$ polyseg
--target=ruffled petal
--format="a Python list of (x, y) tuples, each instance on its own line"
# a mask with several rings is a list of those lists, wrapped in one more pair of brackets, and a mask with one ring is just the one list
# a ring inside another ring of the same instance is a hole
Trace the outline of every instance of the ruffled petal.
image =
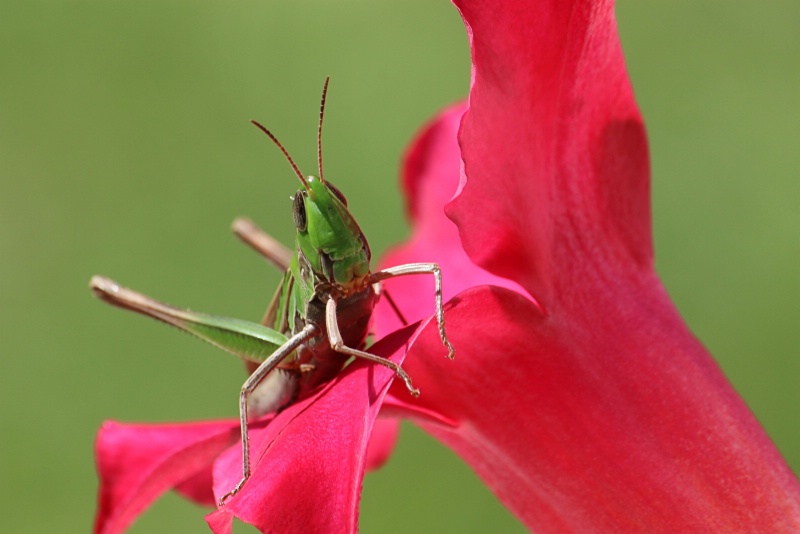
[(649, 163), (645, 132), (626, 72), (611, 1), (514, 1), (504, 3), (502, 9), (492, 3), (470, 0), (455, 0), (466, 24), (472, 49), (473, 77), (468, 110), (464, 118), (460, 138), (466, 182), (461, 193), (448, 208), (447, 214), (458, 224), (465, 250), (477, 265), (522, 284), (546, 309), (560, 303), (598, 270), (611, 273), (610, 277), (629, 276), (651, 271), (652, 259), (649, 193)]
[[(444, 214), (443, 207), (455, 194), (460, 178), (460, 151), (457, 141), (458, 128), (466, 108), (465, 104), (457, 104), (444, 110), (421, 131), (406, 154), (403, 173), (403, 185), (407, 201), (407, 211), (413, 227), (413, 234), (408, 242), (391, 250), (381, 259), (379, 267), (383, 268), (417, 262), (437, 262), (443, 273), (443, 295), (445, 301), (465, 289), (476, 285), (491, 284), (521, 291), (521, 287), (514, 282), (492, 274), (474, 264), (463, 250), (456, 225)], [(404, 276), (383, 282), (384, 289), (396, 303), (406, 321), (414, 321), (430, 316), (434, 311), (434, 285), (432, 276)], [(383, 298), (375, 312), (375, 329), (382, 335), (404, 324)]]
[(238, 440), (238, 423), (230, 421), (156, 425), (128, 425), (107, 420), (102, 426), (96, 440), (96, 459), (100, 482), (98, 509), (93, 532), (107, 534), (123, 532), (146, 507), (167, 490), (185, 482), (191, 486), (183, 486), (202, 503), (206, 502), (206, 492), (210, 492), (210, 486), (204, 491), (196, 485), (199, 480), (193, 478), (208, 470), (215, 457), (222, 451)]

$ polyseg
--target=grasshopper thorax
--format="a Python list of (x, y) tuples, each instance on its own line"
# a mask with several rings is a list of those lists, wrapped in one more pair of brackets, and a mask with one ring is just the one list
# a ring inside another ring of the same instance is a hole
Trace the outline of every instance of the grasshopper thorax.
[(308, 176), (293, 198), (293, 217), (297, 232), (296, 236), (298, 258), (301, 264), (307, 264), (318, 281), (330, 285), (339, 292), (346, 295), (363, 288), (369, 275), (370, 249), (360, 228), (348, 209), (346, 200), (342, 193), (329, 182), (314, 176)]

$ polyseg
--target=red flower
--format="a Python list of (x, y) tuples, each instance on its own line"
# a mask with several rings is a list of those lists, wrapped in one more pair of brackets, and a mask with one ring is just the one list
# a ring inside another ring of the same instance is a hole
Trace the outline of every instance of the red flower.
[[(278, 532), (351, 532), (357, 529), (357, 508), (363, 472), (389, 456), (397, 421), (376, 415), (411, 417), (462, 456), (525, 524), (538, 532), (783, 532), (800, 530), (800, 486), (770, 441), (708, 354), (682, 322), (653, 271), (649, 205), (648, 155), (644, 129), (627, 79), (610, 1), (507, 1), (502, 6), (475, 0), (456, 0), (469, 32), (473, 58), (473, 82), (468, 106), (450, 108), (425, 130), (409, 151), (403, 179), (415, 232), (410, 242), (384, 258), (383, 266), (416, 261), (438, 261), (444, 273), (448, 332), (457, 351), (456, 363), (445, 360), (435, 326), (422, 328), (403, 364), (423, 393), (413, 400), (385, 367), (356, 362), (315, 395), (255, 424), (251, 430), (253, 476), (238, 495), (206, 518), (215, 533), (230, 532), (233, 515), (262, 529)], [(237, 420), (177, 425), (104, 425), (97, 439), (98, 468), (102, 477), (96, 532), (121, 532), (160, 493), (172, 487), (198, 503), (210, 505), (235, 485), (242, 473)], [(432, 290), (422, 276), (387, 281), (386, 286), (407, 316), (428, 317)], [(385, 336), (371, 350), (398, 362), (415, 327), (401, 328), (383, 303), (377, 308), (376, 329)]]
[[(435, 329), (427, 328), (412, 346), (404, 365), (424, 393), (415, 404), (442, 415), (457, 426), (422, 423), (423, 427), (459, 454), (525, 525), (539, 532), (800, 532), (800, 486), (767, 436), (706, 351), (685, 326), (654, 272), (649, 201), (649, 165), (645, 132), (624, 67), (611, 1), (509, 1), (500, 6), (476, 0), (456, 0), (468, 29), (472, 49), (473, 77), (468, 109), (449, 109), (423, 133), (409, 153), (404, 177), (415, 232), (410, 242), (388, 256), (386, 266), (434, 257), (447, 277), (446, 298), (472, 286), (454, 298), (447, 318), (449, 335), (457, 351), (456, 366), (440, 362)], [(418, 280), (407, 277), (386, 284), (402, 309), (427, 314)], [(377, 331), (390, 331), (397, 322), (386, 309), (379, 309)], [(449, 224), (440, 208), (459, 184), (457, 195), (444, 209), (457, 228)], [(490, 282), (491, 275), (503, 277), (504, 283)]]
[[(230, 533), (233, 515), (263, 531), (286, 532), (354, 532), (357, 527), (357, 510), (364, 470), (378, 465), (385, 459), (389, 443), (367, 452), (367, 443), (393, 373), (384, 367), (356, 362), (315, 395), (251, 426), (250, 431), (253, 474), (243, 489), (224, 506), (208, 516), (207, 521), (215, 533)], [(241, 453), (238, 420), (161, 425), (124, 425), (113, 422), (106, 422), (98, 435), (96, 451), (101, 483), (95, 532), (112, 533), (124, 531), (136, 517), (163, 492), (172, 488), (200, 504), (212, 506), (237, 483), (241, 475)], [(402, 349), (414, 329), (410, 326), (385, 337), (372, 348), (374, 353), (402, 361)], [(422, 410), (414, 410), (415, 416), (432, 421), (438, 420)]]

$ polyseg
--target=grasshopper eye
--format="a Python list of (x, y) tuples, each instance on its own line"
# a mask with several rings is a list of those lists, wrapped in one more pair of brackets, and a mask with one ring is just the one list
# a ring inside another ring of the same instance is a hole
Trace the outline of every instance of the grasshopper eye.
[(306, 231), (307, 227), (307, 219), (304, 200), (304, 195), (302, 191), (298, 191), (293, 198), (292, 214), (294, 223), (297, 229), (302, 232)]
[(336, 187), (328, 181), (326, 181), (325, 184), (330, 191), (340, 200), (345, 207), (347, 207), (348, 203), (345, 197), (341, 191)]

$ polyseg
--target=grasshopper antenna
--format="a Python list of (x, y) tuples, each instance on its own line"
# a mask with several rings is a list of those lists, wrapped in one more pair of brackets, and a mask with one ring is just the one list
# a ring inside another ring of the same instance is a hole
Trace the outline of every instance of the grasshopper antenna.
[(304, 186), (308, 189), (308, 183), (291, 157), (288, 152), (276, 137), (265, 127), (255, 120), (251, 120), (252, 125), (253, 124), (265, 133), (277, 146), (281, 151)]
[(324, 112), (329, 81), (330, 77), (326, 76), (321, 98), (318, 131), (318, 163), (319, 177), (321, 182), (324, 184), (322, 160), (322, 131)]

